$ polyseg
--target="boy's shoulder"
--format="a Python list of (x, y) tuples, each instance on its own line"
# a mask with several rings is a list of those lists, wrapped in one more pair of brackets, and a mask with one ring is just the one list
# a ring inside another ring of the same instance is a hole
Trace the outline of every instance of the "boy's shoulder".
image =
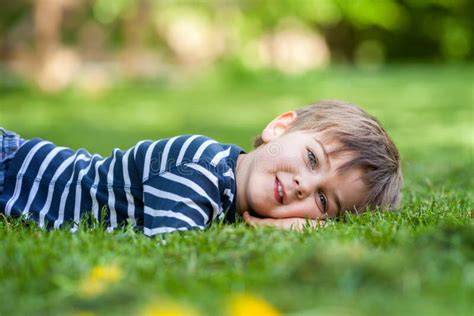
[(175, 141), (177, 146), (174, 148), (174, 153), (178, 164), (185, 162), (192, 163), (209, 164), (213, 166), (217, 166), (223, 163), (227, 164), (236, 161), (239, 154), (245, 151), (237, 145), (219, 142), (215, 139), (208, 136), (200, 135), (181, 135), (176, 137)]
[(185, 134), (169, 138), (161, 139), (153, 142), (149, 141), (147, 145), (143, 147), (139, 156), (146, 161), (150, 162), (150, 167), (156, 171), (160, 170), (160, 173), (171, 168), (182, 166), (189, 164), (196, 164), (208, 167), (217, 168), (223, 172), (227, 171), (231, 167), (235, 168), (238, 155), (246, 152), (236, 144), (221, 143), (210, 137), (197, 134)]

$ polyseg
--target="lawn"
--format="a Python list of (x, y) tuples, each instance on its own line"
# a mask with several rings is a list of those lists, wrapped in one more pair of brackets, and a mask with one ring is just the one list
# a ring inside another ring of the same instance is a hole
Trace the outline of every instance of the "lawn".
[(324, 98), (344, 99), (358, 104), (381, 121), (400, 149), (405, 180), (402, 208), (399, 213), (369, 213), (357, 216), (347, 215), (319, 231), (288, 232), (271, 229), (252, 229), (240, 222), (234, 225), (215, 225), (203, 232), (178, 233), (150, 239), (129, 229), (109, 234), (98, 228), (84, 226), (74, 236), (66, 231), (45, 232), (30, 224), (7, 218), (0, 220), (0, 314), (140, 314), (150, 310), (159, 316), (159, 307), (189, 311), (202, 315), (221, 315), (236, 309), (235, 304), (248, 311), (268, 304), (283, 314), (302, 315), (472, 315), (474, 291), (474, 128), (473, 65), (434, 66), (430, 65), (399, 66), (374, 70), (355, 69), (340, 67), (296, 77), (287, 77), (272, 73), (248, 73), (233, 67), (223, 68), (193, 79), (179, 78), (137, 83), (122, 83), (100, 95), (87, 95), (74, 89), (55, 95), (45, 95), (28, 86), (15, 84), (11, 79), (0, 80), (0, 125), (16, 131), (26, 138), (41, 137), (72, 148), (84, 148), (107, 156), (114, 147), (127, 148), (142, 139), (156, 139), (179, 134), (200, 133), (226, 143), (235, 143), (250, 151), (250, 141), (268, 121), (281, 112)]

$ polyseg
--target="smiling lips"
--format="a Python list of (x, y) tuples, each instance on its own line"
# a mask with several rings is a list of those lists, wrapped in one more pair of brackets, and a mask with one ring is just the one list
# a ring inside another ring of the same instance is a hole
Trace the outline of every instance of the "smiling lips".
[(278, 179), (279, 178), (275, 178), (274, 188), (274, 192), (275, 198), (280, 204), (283, 204), (285, 193), (283, 186)]

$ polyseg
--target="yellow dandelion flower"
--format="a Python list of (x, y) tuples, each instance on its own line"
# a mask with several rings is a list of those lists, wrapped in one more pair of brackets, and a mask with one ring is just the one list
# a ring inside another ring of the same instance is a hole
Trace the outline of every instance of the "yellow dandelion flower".
[(72, 316), (95, 316), (95, 314), (93, 312), (89, 311), (77, 311), (73, 313)]
[(122, 276), (122, 271), (117, 265), (113, 264), (108, 266), (102, 265), (93, 267), (89, 273), (86, 277), (81, 283), (80, 288), (80, 293), (84, 296), (91, 297), (96, 296), (101, 294), (105, 291), (108, 286), (119, 281)]
[(198, 316), (197, 312), (185, 306), (180, 306), (176, 304), (171, 303), (167, 302), (169, 303), (159, 304), (155, 303), (147, 307), (140, 315), (143, 316)]
[(118, 281), (122, 276), (122, 272), (120, 268), (115, 264), (107, 266), (102, 265), (96, 266), (92, 269), (90, 273), (90, 277), (96, 280), (98, 280), (107, 282), (111, 282), (113, 283)]
[(247, 294), (241, 294), (234, 297), (230, 300), (229, 308), (229, 312), (230, 316), (277, 316), (281, 315), (278, 310), (263, 299), (262, 298)]

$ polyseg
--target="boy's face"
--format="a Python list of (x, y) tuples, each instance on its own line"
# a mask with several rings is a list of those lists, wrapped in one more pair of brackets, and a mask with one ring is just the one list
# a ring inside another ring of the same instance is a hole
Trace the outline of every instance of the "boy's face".
[(321, 137), (314, 132), (300, 131), (284, 133), (291, 122), (296, 116), (296, 112), (288, 112), (281, 115), (271, 122), (262, 133), (263, 145), (243, 157), (237, 166), (237, 207), (239, 212), (250, 211), (261, 217), (280, 218), (298, 218), (319, 219), (335, 217), (344, 210), (350, 210), (362, 203), (367, 193), (366, 186), (361, 179), (362, 170), (353, 168), (341, 174), (337, 173), (336, 169), (351, 158), (350, 154), (326, 155), (336, 149), (339, 144), (332, 142), (324, 143)]

